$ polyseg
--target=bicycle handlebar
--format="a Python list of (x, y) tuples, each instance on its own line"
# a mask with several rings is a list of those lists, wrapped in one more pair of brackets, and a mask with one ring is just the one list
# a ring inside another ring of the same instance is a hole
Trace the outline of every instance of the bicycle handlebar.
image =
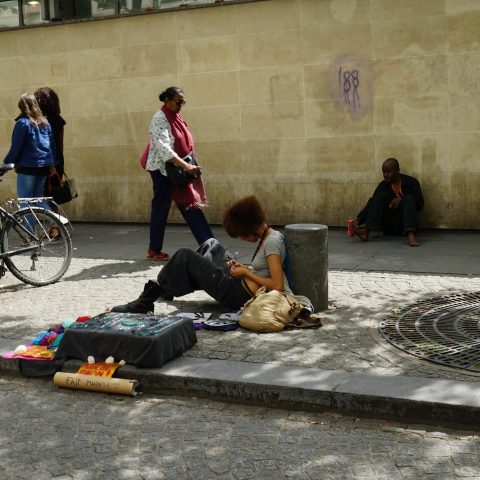
[(3, 176), (6, 172), (11, 170), (14, 169), (15, 165), (11, 163), (9, 164), (1, 164), (0, 167), (0, 176)]

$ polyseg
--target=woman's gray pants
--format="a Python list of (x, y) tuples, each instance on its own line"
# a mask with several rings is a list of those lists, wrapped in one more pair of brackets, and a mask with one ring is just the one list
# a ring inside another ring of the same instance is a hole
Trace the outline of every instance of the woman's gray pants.
[(203, 290), (223, 306), (232, 311), (240, 308), (251, 296), (239, 279), (231, 278), (225, 265), (228, 260), (236, 258), (215, 239), (211, 238), (203, 243), (195, 250), (187, 248), (182, 248), (177, 251), (159, 273), (157, 280), (165, 297), (171, 296), (176, 297), (182, 296), (198, 290)]

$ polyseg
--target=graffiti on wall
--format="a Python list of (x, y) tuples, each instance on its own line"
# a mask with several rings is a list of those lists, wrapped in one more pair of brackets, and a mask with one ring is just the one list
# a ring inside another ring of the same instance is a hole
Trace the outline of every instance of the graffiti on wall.
[(351, 116), (354, 120), (359, 119), (372, 109), (372, 64), (371, 59), (362, 54), (352, 53), (347, 54), (343, 54), (335, 58), (331, 64), (327, 78), (327, 89), (332, 100), (338, 108), (344, 111)]
[(360, 108), (360, 97), (359, 93), (360, 81), (359, 72), (357, 69), (347, 70), (342, 71), (342, 67), (340, 67), (338, 76), (339, 80), (339, 86), (343, 93), (345, 106), (351, 111), (356, 111), (357, 108)]

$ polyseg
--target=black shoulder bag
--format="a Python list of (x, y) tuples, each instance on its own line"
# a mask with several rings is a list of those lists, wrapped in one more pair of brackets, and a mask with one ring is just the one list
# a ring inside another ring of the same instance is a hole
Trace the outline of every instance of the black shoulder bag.
[[(173, 163), (169, 161), (165, 163), (167, 175), (170, 181), (174, 185), (183, 185), (191, 183), (195, 179), (199, 177), (201, 173), (191, 174), (185, 170)], [(192, 152), (182, 159), (182, 160), (191, 165), (197, 166), (198, 164), (194, 153)]]

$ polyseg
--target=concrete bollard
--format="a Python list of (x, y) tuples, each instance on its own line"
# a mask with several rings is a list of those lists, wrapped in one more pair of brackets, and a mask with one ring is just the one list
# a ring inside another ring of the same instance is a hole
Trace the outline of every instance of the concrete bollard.
[(294, 283), (294, 294), (307, 296), (311, 300), (316, 312), (328, 309), (328, 226), (320, 224), (291, 224), (285, 226), (285, 241), (292, 268), (292, 275)]

